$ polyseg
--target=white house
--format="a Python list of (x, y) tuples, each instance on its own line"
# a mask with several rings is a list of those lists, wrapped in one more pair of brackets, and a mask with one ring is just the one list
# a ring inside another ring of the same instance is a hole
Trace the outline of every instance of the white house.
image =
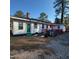
[(15, 17), (11, 16), (10, 19), (10, 23), (11, 27), (10, 25), (10, 31), (11, 31), (13, 35), (26, 34), (31, 33), (32, 34), (36, 33), (40, 33), (44, 30), (42, 29), (46, 29), (50, 27), (51, 24), (52, 26), (52, 23), (50, 22), (43, 22), (36, 19), (27, 19)]

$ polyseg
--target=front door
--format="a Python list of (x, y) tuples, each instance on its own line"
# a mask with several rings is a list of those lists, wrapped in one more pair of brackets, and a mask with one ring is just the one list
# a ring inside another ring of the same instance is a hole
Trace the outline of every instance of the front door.
[(27, 24), (27, 33), (30, 33), (30, 24)]

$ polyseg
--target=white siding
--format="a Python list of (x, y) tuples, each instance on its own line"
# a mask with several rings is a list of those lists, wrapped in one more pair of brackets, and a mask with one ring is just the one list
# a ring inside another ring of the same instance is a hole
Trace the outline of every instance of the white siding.
[(50, 27), (50, 25), (48, 25), (48, 30)]
[(58, 29), (58, 26), (53, 26), (53, 29)]
[(61, 28), (64, 33), (66, 30), (65, 26), (64, 25), (60, 25), (60, 30)]
[(41, 24), (37, 24), (37, 28), (34, 29), (35, 33), (38, 32), (39, 34), (39, 29), (40, 31), (39, 26)]
[(39, 32), (37, 33), (41, 32), (40, 29), (41, 31), (40, 27), (40, 24), (37, 24), (37, 28), (34, 28), (34, 23), (31, 23), (31, 33), (34, 33)]
[(44, 29), (46, 29), (46, 25), (44, 25)]
[(26, 23), (23, 22), (23, 29), (21, 30), (18, 29), (19, 23), (19, 22), (14, 21), (13, 24), (13, 35), (20, 34), (25, 34), (26, 32)]
[(39, 31), (41, 34), (42, 30), (42, 24), (39, 24)]
[(31, 33), (34, 33), (34, 23), (31, 23)]
[[(13, 21), (13, 32), (12, 30), (13, 34), (13, 35), (22, 34), (26, 34), (27, 32), (27, 25), (24, 21), (23, 24), (23, 29), (21, 30), (19, 30), (18, 25), (19, 27), (19, 22), (17, 21)], [(34, 28), (34, 23), (31, 23), (31, 28), (30, 29), (32, 34), (37, 32), (40, 33), (42, 32), (42, 24), (37, 24), (37, 28)], [(44, 23), (44, 29), (46, 29), (46, 25)]]

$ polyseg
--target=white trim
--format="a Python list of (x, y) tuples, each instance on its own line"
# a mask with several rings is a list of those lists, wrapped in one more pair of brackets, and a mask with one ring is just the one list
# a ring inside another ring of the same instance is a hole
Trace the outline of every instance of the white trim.
[(10, 18), (22, 20), (31, 21), (29, 19), (25, 19), (16, 17), (10, 16)]

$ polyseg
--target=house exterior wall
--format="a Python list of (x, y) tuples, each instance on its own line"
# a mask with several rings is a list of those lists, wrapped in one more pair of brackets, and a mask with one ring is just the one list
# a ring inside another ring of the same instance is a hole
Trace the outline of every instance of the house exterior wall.
[[(53, 26), (54, 31), (55, 30), (59, 30), (58, 29), (63, 31), (64, 33), (66, 30), (66, 29), (64, 25), (60, 24), (58, 25)], [(59, 25), (59, 29), (58, 27)]]
[(54, 31), (56, 29), (58, 29), (58, 26), (53, 26)]
[(37, 24), (37, 28), (34, 28), (34, 33), (38, 33), (39, 31), (39, 24)]
[(44, 24), (44, 29), (46, 29), (46, 24)]
[(30, 30), (31, 28), (31, 33), (34, 33), (34, 23), (31, 23), (31, 27)]
[(37, 24), (37, 30), (36, 30), (39, 34), (41, 29), (40, 28), (41, 24)]
[(50, 27), (50, 25), (48, 25), (48, 30)]
[(13, 32), (12, 30), (13, 34), (13, 35), (22, 34), (26, 34), (26, 30), (27, 32), (26, 27), (26, 23), (23, 22), (23, 29), (19, 30), (18, 28), (19, 24), (19, 22), (15, 21), (13, 21)]
[[(19, 30), (18, 25), (19, 27), (19, 22), (17, 21), (13, 21), (13, 31), (12, 29), (13, 35), (24, 34), (28, 33), (27, 32), (27, 23), (23, 22), (23, 29)], [(30, 29), (32, 34), (38, 32), (36, 33), (41, 33), (42, 31), (42, 24), (37, 24), (37, 28), (34, 28), (34, 23), (31, 23), (31, 28)], [(44, 25), (44, 28), (46, 28), (46, 25)]]
[(42, 31), (42, 24), (39, 24), (39, 33), (43, 32)]
[(44, 28), (42, 28), (43, 25), (41, 24), (39, 24), (39, 33), (43, 32), (44, 29), (46, 29), (46, 26), (48, 25), (44, 24)]
[(40, 32), (41, 29), (40, 28), (41, 24), (37, 24), (37, 28), (34, 28), (34, 23), (31, 23), (31, 31), (32, 35), (34, 33), (40, 33), (41, 31)]
[[(22, 22), (20, 21), (13, 21), (13, 22), (12, 26), (13, 24), (12, 31), (13, 35), (26, 34), (27, 34), (27, 25), (28, 23), (27, 22), (23, 22), (23, 29), (19, 29), (19, 22)], [(44, 28), (42, 28), (42, 23), (37, 23), (37, 28), (34, 28), (34, 23), (31, 23), (31, 25), (30, 30), (32, 34), (37, 33), (39, 33), (43, 32), (44, 29), (47, 29), (47, 24), (44, 24)], [(48, 29), (50, 27), (48, 24)]]

